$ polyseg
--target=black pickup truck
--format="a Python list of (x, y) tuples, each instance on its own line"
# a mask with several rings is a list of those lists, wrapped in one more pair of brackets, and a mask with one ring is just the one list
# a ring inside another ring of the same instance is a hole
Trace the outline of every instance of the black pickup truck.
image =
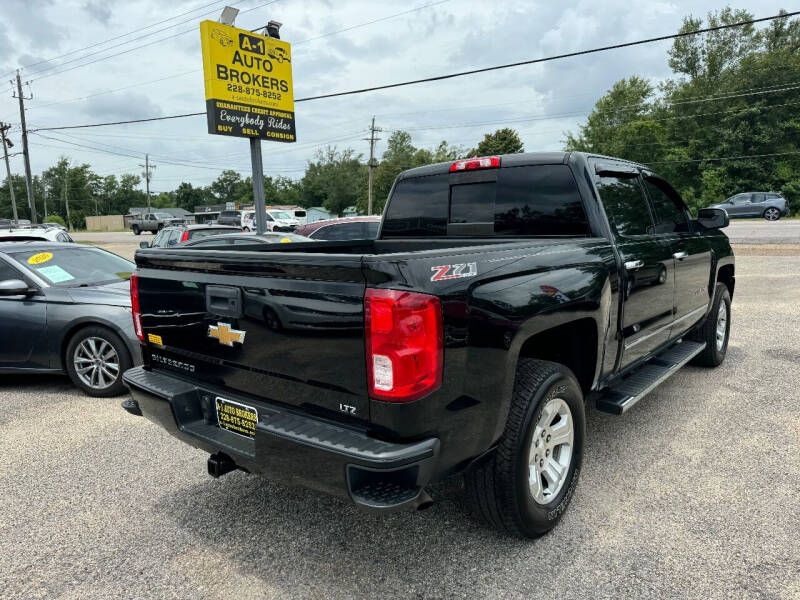
[(131, 280), (134, 325), (143, 345), (144, 365), (124, 373), (132, 396), (122, 406), (161, 425), (178, 438), (209, 453), (208, 470), (215, 477), (237, 468), (342, 496), (363, 507), (381, 510), (430, 505), (427, 484), (460, 472), (477, 513), (499, 529), (521, 536), (539, 536), (554, 526), (570, 501), (580, 470), (584, 443), (585, 401), (613, 414), (622, 414), (686, 363), (719, 366), (727, 351), (735, 263), (729, 240), (719, 229), (729, 224), (725, 210), (707, 209), (693, 220), (676, 190), (647, 167), (612, 158), (575, 153), (532, 153), (468, 159), (401, 172), (390, 194), (377, 239), (243, 246), (234, 249), (147, 249), (136, 252), (137, 270)]

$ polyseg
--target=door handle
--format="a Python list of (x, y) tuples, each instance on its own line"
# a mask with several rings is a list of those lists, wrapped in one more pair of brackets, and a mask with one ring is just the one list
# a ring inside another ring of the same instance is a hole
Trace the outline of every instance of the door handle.
[(633, 260), (629, 261), (625, 261), (625, 267), (627, 270), (631, 270), (640, 268), (644, 266), (644, 261), (640, 260)]
[(673, 258), (678, 260), (682, 260), (688, 256), (688, 252), (684, 251), (678, 251), (680, 252), (673, 253)]

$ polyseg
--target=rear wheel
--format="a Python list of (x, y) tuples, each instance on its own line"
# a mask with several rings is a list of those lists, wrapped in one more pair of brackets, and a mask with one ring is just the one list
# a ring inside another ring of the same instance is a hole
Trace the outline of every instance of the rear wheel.
[(139, 236), (141, 232), (138, 226), (134, 225), (133, 227), (132, 225), (132, 230), (134, 234), (135, 235)]
[(75, 385), (90, 396), (103, 397), (121, 395), (125, 390), (121, 374), (132, 366), (131, 358), (127, 348), (119, 336), (107, 328), (100, 326), (88, 326), (74, 334), (67, 345), (64, 358), (64, 363), (68, 374)]
[(781, 214), (779, 209), (772, 207), (766, 209), (763, 214), (764, 218), (769, 221), (776, 221), (780, 218)]
[(729, 292), (726, 285), (718, 282), (715, 288), (715, 295), (711, 310), (703, 324), (691, 335), (694, 340), (707, 343), (705, 349), (692, 360), (690, 364), (708, 367), (717, 367), (724, 361), (727, 351), (731, 322), (731, 301)]
[(506, 428), (493, 452), (480, 460), (465, 473), (466, 490), (474, 511), (485, 521), (496, 529), (522, 537), (537, 537), (547, 532), (557, 524), (569, 504), (577, 482), (582, 459), (585, 425), (583, 394), (574, 376), (564, 365), (543, 361), (523, 359), (518, 366), (515, 387)]

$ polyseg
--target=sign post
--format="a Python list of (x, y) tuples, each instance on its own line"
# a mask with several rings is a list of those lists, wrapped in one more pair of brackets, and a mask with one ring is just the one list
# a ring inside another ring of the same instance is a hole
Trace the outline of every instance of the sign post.
[(290, 143), (296, 141), (290, 43), (213, 21), (203, 21), (200, 25), (204, 71), (208, 133), (249, 138), (250, 142), (256, 225), (258, 233), (264, 233), (266, 226), (262, 155), (260, 143), (262, 139)]

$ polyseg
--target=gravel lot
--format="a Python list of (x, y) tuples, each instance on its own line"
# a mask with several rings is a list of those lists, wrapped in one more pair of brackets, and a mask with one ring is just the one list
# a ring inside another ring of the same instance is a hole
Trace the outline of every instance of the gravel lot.
[(546, 537), (530, 542), (503, 537), (470, 520), (459, 481), (449, 482), (430, 490), (437, 501), (427, 512), (374, 516), (315, 492), (289, 488), (237, 472), (214, 481), (205, 474), (205, 455), (175, 440), (149, 421), (128, 415), (119, 406), (120, 399), (90, 399), (73, 390), (65, 378), (0, 377), (0, 499), (0, 597), (5, 598), (526, 598), (800, 598), (800, 291), (800, 251), (784, 256), (744, 255), (738, 262), (728, 360), (716, 371), (687, 367), (621, 418), (590, 410), (584, 469), (576, 495), (561, 524)]

